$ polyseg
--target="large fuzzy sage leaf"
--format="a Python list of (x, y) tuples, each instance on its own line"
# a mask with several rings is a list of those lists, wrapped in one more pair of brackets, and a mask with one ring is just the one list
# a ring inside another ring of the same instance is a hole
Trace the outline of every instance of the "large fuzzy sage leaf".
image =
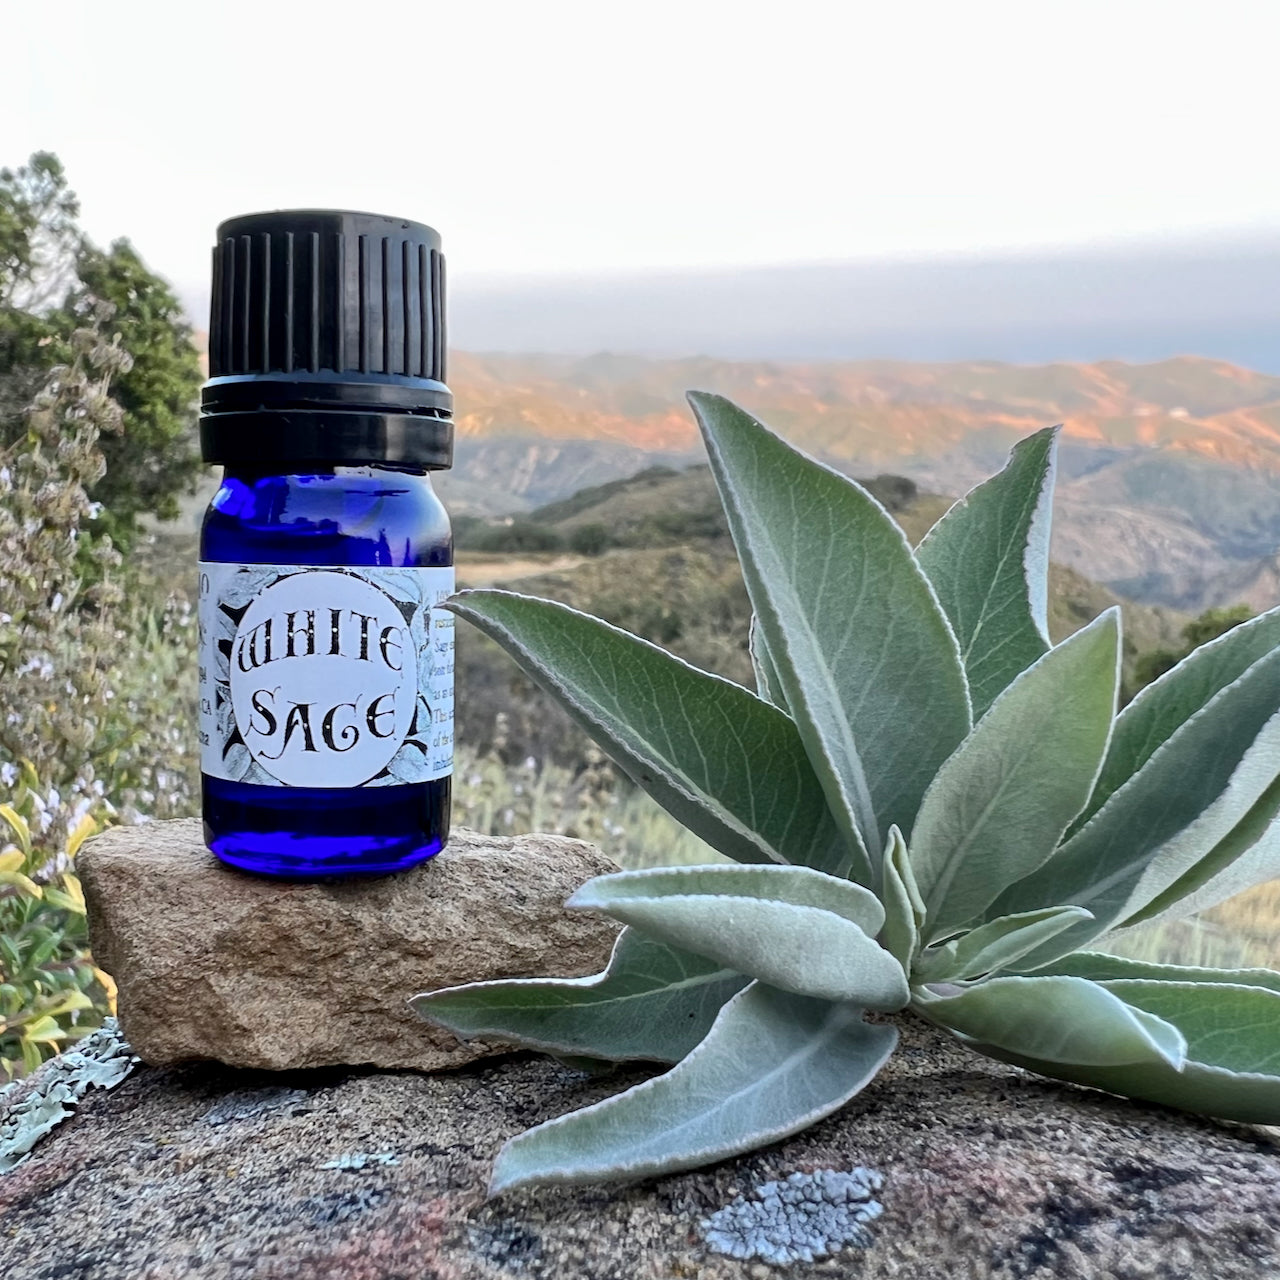
[(1013, 965), (1054, 937), (1090, 915), (1083, 908), (1068, 907), (1049, 909), (998, 918), (924, 953), (913, 972), (913, 980), (927, 982), (956, 982), (997, 972)]
[(710, 960), (627, 929), (620, 934), (605, 972), (577, 979), (521, 979), (467, 984), (417, 996), (409, 1002), (422, 1017), (445, 1027), (466, 1040), (485, 1036), (560, 1055), (576, 1055), (616, 1061), (638, 1059), (677, 1062), (703, 1039), (723, 1004), (746, 984), (747, 978)]
[(720, 852), (743, 862), (777, 860), (844, 873), (853, 857), (834, 824), (796, 728), (786, 715), (732, 682), (698, 670), (652, 644), (563, 605), (506, 592), (487, 590), (461, 592), (447, 606), (499, 642), (541, 686), (550, 691), (636, 782), (688, 828)]
[(1186, 1047), (1183, 1035), (1159, 1016), (1131, 1006), (1103, 986), (1079, 977), (999, 977), (975, 984), (956, 995), (940, 996), (918, 990), (916, 1006), (930, 1019), (968, 1039), (999, 1046), (1048, 1061), (1096, 1065), (1163, 1062), (1177, 1068), (1185, 1058)]
[(1275, 1031), (1280, 1022), (1280, 993), (1266, 988), (1218, 982), (1158, 982), (1119, 980), (1102, 984), (1136, 1010), (1177, 1027), (1187, 1042), (1186, 1059), (1181, 1065), (1157, 1061), (1136, 1064), (1092, 1065), (1047, 1060), (1032, 1053), (1028, 1045), (972, 1045), (980, 1051), (1045, 1075), (1191, 1111), (1246, 1123), (1280, 1124), (1280, 1040)]
[(1110, 928), (1132, 918), (1167, 891), (1202, 860), (1248, 815), (1280, 773), (1280, 653), (1279, 649), (1254, 664), (1188, 719), (1073, 837), (1069, 838), (1040, 869), (1008, 889), (993, 904), (989, 915), (1008, 914), (1053, 905), (1082, 905), (1096, 918), (1067, 931), (1022, 962), (1027, 970), (1036, 968), (1089, 943)]
[(850, 842), (859, 842), (867, 854), (855, 878), (872, 884), (890, 824), (909, 829), (930, 779), (971, 728), (969, 700), (956, 639), (900, 528), (862, 487), (793, 449), (747, 413), (720, 397), (695, 391), (689, 397), (699, 421), (760, 630), (789, 709), (833, 811)]
[(1012, 682), (942, 768), (927, 791), (907, 847), (927, 911), (927, 941), (943, 937), (981, 914), (1006, 886), (1025, 877), (1049, 859), (1066, 828), (1087, 800), (1106, 749), (1115, 709), (1120, 657), (1118, 610), (1110, 610), (1041, 658)]
[(729, 968), (793, 993), (831, 1000), (855, 1000), (864, 1007), (879, 1010), (901, 1009), (910, 997), (901, 965), (874, 940), (885, 918), (876, 896), (856, 885), (806, 868), (720, 865), (653, 869), (602, 876), (589, 881), (568, 900), (569, 907), (592, 907), (675, 947), (695, 951)]
[(1077, 952), (1052, 963), (1036, 973), (1076, 976), (1100, 982), (1120, 979), (1204, 984), (1225, 983), (1233, 985), (1254, 986), (1280, 993), (1280, 974), (1265, 968), (1230, 969), (1199, 966), (1184, 966), (1161, 964), (1098, 952)]
[(608, 1179), (633, 1178), (697, 1167), (792, 1135), (841, 1107), (872, 1079), (892, 1051), (898, 1035), (892, 1026), (866, 1024), (859, 1008), (800, 997), (755, 983), (729, 1001), (702, 1043), (671, 1071), (590, 1107), (535, 1127), (505, 1144), (496, 1163), (490, 1189), (494, 1195), (528, 1183), (593, 1183)]
[(1057, 428), (1047, 428), (1016, 444), (1003, 471), (981, 484), (948, 511), (917, 548), (917, 558), (933, 586), (958, 638), (976, 718), (983, 716), (1002, 690), (1049, 649), (1047, 622), (1047, 585), (1051, 507), (1055, 471)]
[(1223, 1119), (1255, 1124), (1280, 1124), (1280, 1076), (1235, 1072), (1189, 1060), (1178, 1070), (1165, 1063), (1146, 1063), (1114, 1066), (1084, 1065), (1049, 1061), (1004, 1047), (966, 1040), (967, 1046), (985, 1055), (1053, 1079), (1094, 1087), (1108, 1092)]
[(1275, 609), (1236, 627), (1201, 646), (1152, 683), (1143, 688), (1118, 717), (1100, 777), (1089, 802), (1074, 826), (1078, 828), (1103, 806), (1110, 796), (1135, 775), (1175, 732), (1254, 665), (1280, 647), (1280, 609)]
[(1188, 1059), (1234, 1072), (1274, 1076), (1280, 1089), (1280, 993), (1260, 987), (1230, 984), (1117, 979), (1100, 984), (1130, 1005), (1176, 1026), (1186, 1039)]
[(1163, 892), (1153, 898), (1143, 907), (1120, 922), (1120, 927), (1125, 928), (1153, 919), (1184, 917), (1201, 912), (1253, 887), (1280, 877), (1280, 781), (1279, 777), (1262, 795), (1240, 822), (1205, 855)]

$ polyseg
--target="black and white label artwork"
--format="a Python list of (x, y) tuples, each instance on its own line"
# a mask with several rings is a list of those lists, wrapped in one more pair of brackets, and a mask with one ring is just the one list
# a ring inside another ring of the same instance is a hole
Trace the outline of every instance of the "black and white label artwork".
[(453, 754), (453, 615), (435, 607), (454, 590), (453, 568), (407, 568), (280, 566), (204, 563), (200, 564), (200, 735), (203, 772), (213, 777), (256, 785), (331, 788), (400, 785), (425, 782), (451, 774)]

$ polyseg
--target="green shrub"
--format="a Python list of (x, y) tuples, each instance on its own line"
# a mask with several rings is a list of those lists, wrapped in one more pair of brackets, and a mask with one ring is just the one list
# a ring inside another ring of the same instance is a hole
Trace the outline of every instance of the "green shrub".
[(1229, 607), (1209, 609), (1187, 624), (1182, 630), (1183, 646), (1178, 649), (1159, 648), (1139, 653), (1134, 661), (1133, 690), (1126, 689), (1126, 694), (1131, 697), (1139, 690), (1167, 673), (1193, 651), (1253, 617), (1253, 612), (1246, 604)]
[[(146, 512), (167, 520), (178, 516), (178, 495), (190, 491), (200, 467), (196, 446), (196, 408), (202, 376), (200, 362), (178, 300), (167, 283), (149, 270), (127, 240), (117, 240), (105, 251), (93, 245), (78, 226), (79, 206), (56, 156), (36, 152), (24, 167), (0, 169), (0, 449), (13, 443), (22, 430), (21, 410), (52, 370), (75, 362), (75, 331), (84, 327), (85, 316), (102, 303), (112, 308), (112, 331), (130, 358), (112, 371), (112, 399), (122, 430), (108, 431), (97, 446), (108, 465), (86, 485), (97, 506), (94, 526), (112, 535), (119, 546), (130, 547), (141, 532), (137, 516)], [(92, 578), (92, 562), (86, 559), (82, 566)]]
[(579, 555), (596, 556), (602, 554), (612, 543), (609, 532), (603, 524), (592, 523), (576, 527), (568, 536), (568, 548)]
[(98, 829), (101, 806), (84, 801), (66, 806), (56, 791), (42, 793), (33, 768), (26, 764), (0, 768), (0, 780), (11, 793), (8, 803), (0, 804), (0, 815), (9, 839), (0, 838), (0, 1080), (31, 1072), (45, 1059), (99, 1027), (104, 1016), (114, 1013), (115, 985), (94, 963), (88, 949), (84, 901), (71, 861), (81, 842)]
[(199, 781), (190, 727), (195, 715), (194, 654), (196, 621), (188, 600), (174, 589), (171, 571), (163, 581), (150, 581), (130, 571), (108, 538), (90, 531), (97, 510), (87, 492), (105, 469), (98, 436), (121, 429), (122, 414), (109, 393), (112, 376), (129, 365), (129, 355), (101, 335), (110, 310), (91, 310), (76, 337), (74, 363), (53, 369), (24, 417), (25, 428), (0, 455), (0, 573), (7, 587), (0, 603), (0, 681), (4, 689), (4, 713), (0, 723), (0, 765), (29, 761), (42, 781), (73, 803), (108, 796), (124, 819), (179, 816), (193, 811)]
[(564, 539), (555, 530), (528, 520), (514, 519), (510, 523), (493, 525), (471, 532), (469, 539), (469, 549), (489, 553), (515, 553), (550, 552), (564, 550)]
[(199, 785), (193, 740), (195, 619), (189, 602), (173, 591), (172, 573), (162, 583), (139, 575), (120, 559), (109, 538), (92, 532), (97, 510), (88, 492), (104, 471), (99, 434), (119, 431), (123, 416), (110, 394), (110, 379), (129, 365), (129, 355), (101, 334), (110, 309), (92, 307), (75, 335), (73, 363), (51, 369), (17, 429), (8, 423), (0, 436), (13, 442), (0, 451), (0, 569), (6, 588), (0, 604), (0, 677), (5, 693), (0, 725), (0, 790), (13, 793), (0, 812), (9, 841), (0, 851), (0, 1075), (25, 1071), (96, 1026), (111, 1009), (115, 989), (88, 955), (83, 903), (71, 861), (81, 841), (102, 822), (185, 815), (194, 810)]
[[(0, 762), (31, 761), (40, 777), (65, 794), (88, 794), (94, 779), (88, 755), (114, 694), (108, 674), (122, 657), (116, 611), (123, 600), (118, 578), (120, 558), (107, 538), (92, 539), (85, 528), (96, 512), (87, 491), (105, 469), (98, 442), (101, 433), (118, 431), (122, 415), (109, 394), (110, 377), (128, 365), (129, 355), (103, 339), (99, 328), (108, 315), (99, 312), (77, 333), (75, 362), (53, 370), (23, 418), (25, 428), (0, 455), (0, 574), (7, 585), (0, 609), (0, 680), (5, 692), (5, 713), (0, 728)], [(84, 559), (92, 560), (94, 580), (86, 586)]]

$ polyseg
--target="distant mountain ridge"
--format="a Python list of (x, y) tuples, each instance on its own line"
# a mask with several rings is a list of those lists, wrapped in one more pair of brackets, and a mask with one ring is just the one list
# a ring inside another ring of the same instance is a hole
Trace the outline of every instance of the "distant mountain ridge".
[[(717, 614), (710, 579), (724, 580), (725, 564), (733, 565), (730, 536), (708, 464), (677, 470), (657, 466), (630, 477), (583, 490), (531, 512), (509, 531), (516, 535), (536, 526), (558, 534), (572, 549), (575, 535), (592, 529), (602, 536), (588, 540), (596, 550), (570, 570), (554, 570), (533, 580), (506, 580), (513, 589), (541, 594), (550, 586), (552, 595), (587, 609), (608, 598), (620, 614), (610, 619), (622, 625), (632, 616), (649, 619), (671, 605), (660, 586), (652, 585), (653, 572), (659, 564), (679, 565), (686, 595), (693, 595), (691, 577), (698, 557), (709, 557), (703, 622)], [(1188, 618), (1175, 610), (1126, 601), (1067, 566), (1051, 563), (1048, 584), (1047, 629), (1056, 644), (1110, 606), (1120, 604), (1124, 618), (1124, 673), (1128, 689), (1136, 688), (1139, 654), (1178, 648)], [(952, 504), (952, 497), (924, 491), (902, 476), (884, 474), (860, 479), (916, 545)], [(752, 669), (740, 642), (736, 651), (723, 655), (723, 674), (749, 683)], [(458, 522), (464, 562), (476, 543), (462, 520)], [(737, 621), (727, 629), (741, 640), (747, 621), (734, 615)], [(703, 654), (685, 653), (695, 663)]]
[(657, 464), (684, 465), (702, 456), (696, 431), (683, 397), (688, 387), (719, 392), (743, 405), (801, 447), (848, 473), (897, 472), (943, 492), (961, 492), (998, 467), (1014, 441), (1042, 426), (1064, 423), (1055, 558), (1132, 598), (1193, 610), (1240, 599), (1264, 608), (1280, 597), (1280, 378), (1215, 360), (1186, 356), (1150, 364), (1102, 363), (1029, 366), (979, 362), (924, 364), (890, 361), (809, 362), (729, 361), (700, 357), (672, 360), (605, 354), (590, 357), (454, 354), (450, 378), (458, 406), (457, 467), (443, 487), (455, 508), (487, 513), (522, 510)]
[(458, 440), (455, 470), (441, 478), (441, 490), (456, 513), (486, 515), (516, 513), (658, 465), (681, 467), (702, 459), (701, 446), (683, 394), (692, 387), (726, 394), (812, 453), (849, 474), (901, 473), (939, 492), (961, 493), (998, 468), (1015, 440), (1045, 425), (1064, 424), (1054, 541), (1054, 558), (1128, 598), (1190, 611), (1242, 601), (1262, 610), (1280, 602), (1280, 378), (1212, 358), (1185, 356), (1144, 364), (1115, 361), (1026, 365), (979, 361), (936, 363), (893, 361), (731, 361), (702, 356), (674, 360), (604, 353), (587, 357), (452, 352), (449, 378), (457, 403)]

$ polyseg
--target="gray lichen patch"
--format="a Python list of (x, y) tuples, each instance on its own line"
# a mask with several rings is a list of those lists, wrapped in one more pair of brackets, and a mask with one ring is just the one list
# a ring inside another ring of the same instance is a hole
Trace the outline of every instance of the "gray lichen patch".
[(13, 1082), (0, 1089), (0, 1174), (9, 1172), (23, 1162), (38, 1141), (71, 1115), (73, 1108), (91, 1087), (110, 1089), (126, 1078), (138, 1061), (112, 1017), (72, 1048), (47, 1062), (29, 1077)]
[(371, 1166), (395, 1166), (399, 1164), (399, 1156), (393, 1152), (368, 1153), (357, 1152), (344, 1154), (319, 1166), (322, 1170), (359, 1171)]
[(882, 1206), (873, 1196), (884, 1185), (881, 1173), (859, 1166), (848, 1172), (829, 1170), (792, 1174), (784, 1181), (772, 1181), (759, 1185), (751, 1198), (740, 1196), (699, 1224), (709, 1249), (739, 1259), (755, 1259), (778, 1266), (824, 1258), (849, 1245), (867, 1246), (871, 1239), (867, 1225), (881, 1214)]

